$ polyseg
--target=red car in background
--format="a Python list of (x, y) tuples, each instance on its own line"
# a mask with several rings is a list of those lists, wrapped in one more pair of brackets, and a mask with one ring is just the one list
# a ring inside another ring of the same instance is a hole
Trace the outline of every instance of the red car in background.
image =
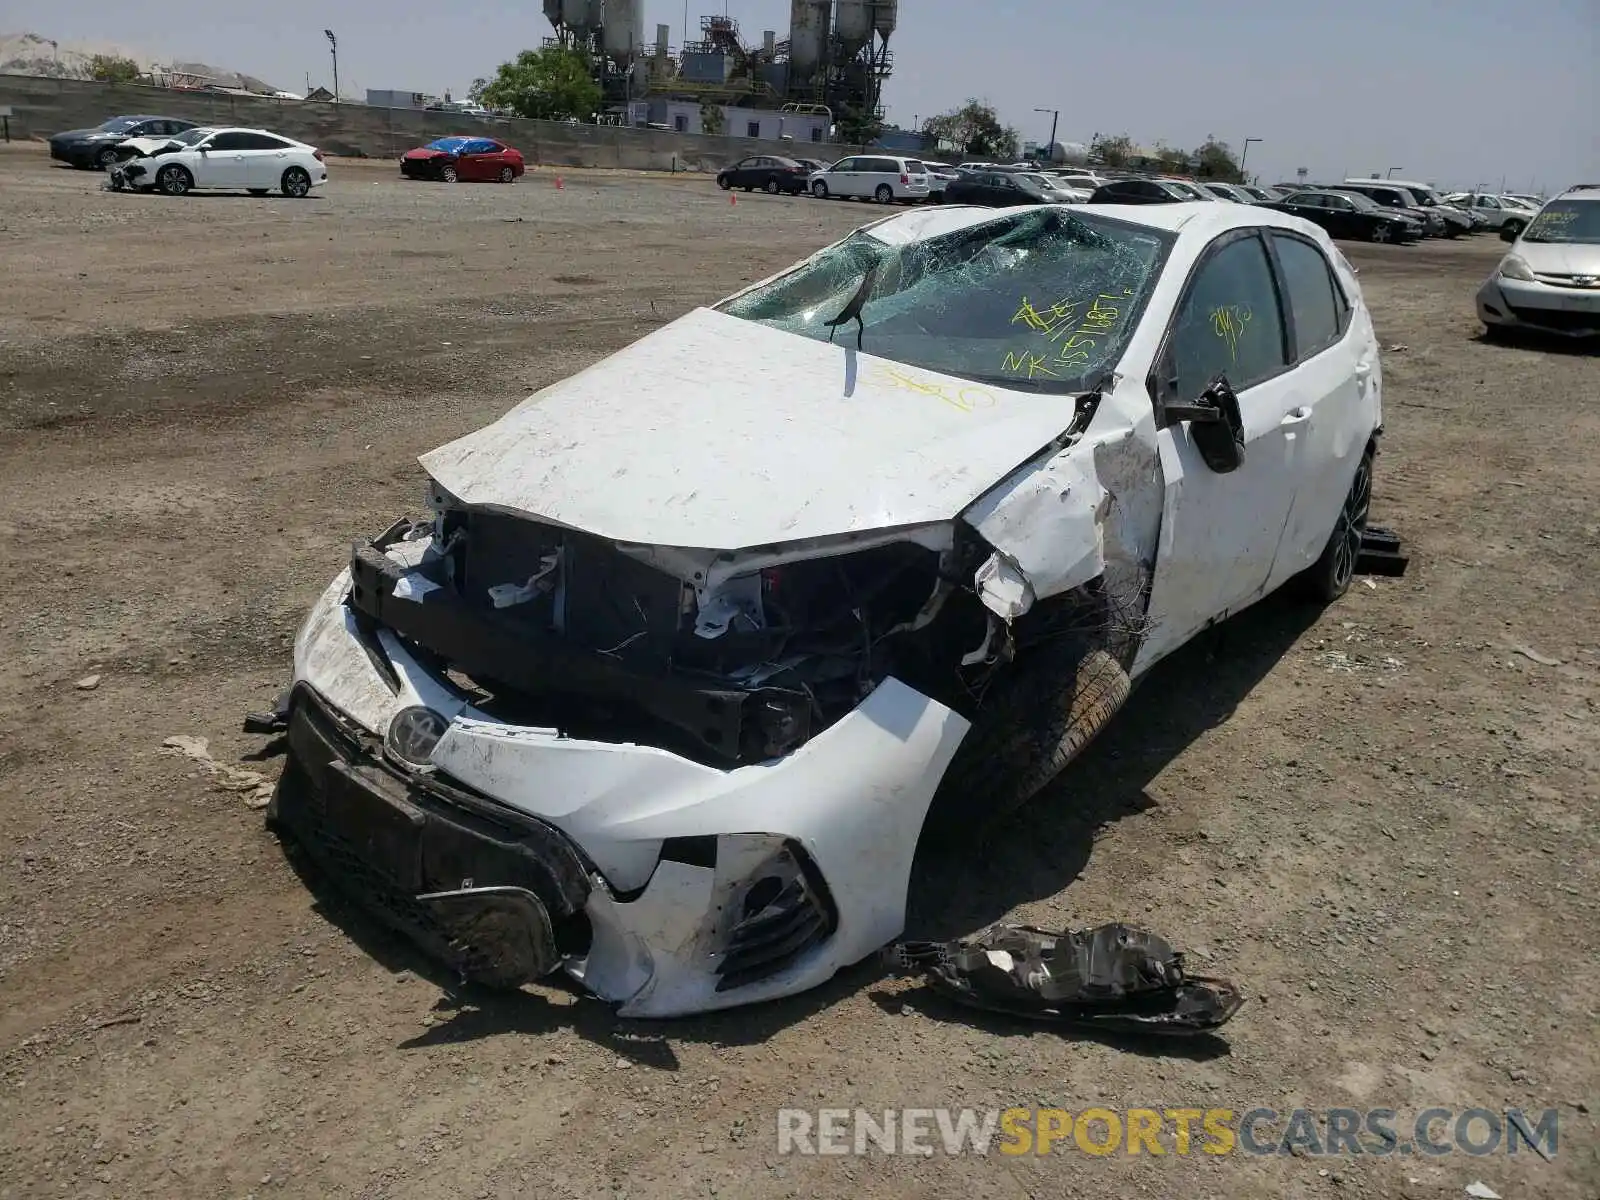
[(447, 136), (406, 152), (400, 162), (402, 175), (409, 178), (430, 179), (453, 183), (459, 181), (493, 181), (509, 183), (526, 172), (521, 153), (491, 138), (463, 136)]

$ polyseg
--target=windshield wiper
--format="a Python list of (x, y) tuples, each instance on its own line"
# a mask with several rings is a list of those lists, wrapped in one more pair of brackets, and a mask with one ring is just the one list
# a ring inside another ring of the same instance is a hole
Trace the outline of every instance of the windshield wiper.
[(880, 259), (868, 267), (858, 288), (844, 307), (836, 316), (824, 323), (830, 330), (829, 341), (831, 345), (837, 328), (853, 319), (858, 323), (858, 351), (862, 348), (864, 325), (861, 314), (874, 286), (881, 263)]

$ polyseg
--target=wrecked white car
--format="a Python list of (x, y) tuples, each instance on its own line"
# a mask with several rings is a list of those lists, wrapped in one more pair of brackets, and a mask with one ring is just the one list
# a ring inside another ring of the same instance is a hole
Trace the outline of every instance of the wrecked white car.
[(1353, 270), (1319, 228), (1268, 209), (1206, 203), (1135, 207), (938, 208), (889, 217), (713, 307), (698, 309), (521, 404), (493, 425), (425, 455), (431, 513), (355, 546), (350, 564), (318, 600), (294, 647), (294, 683), (279, 709), (289, 754), (268, 818), (356, 897), (469, 979), (512, 986), (562, 968), (628, 1016), (667, 1016), (767, 999), (811, 988), (900, 935), (913, 852), (927, 821), (958, 831), (1030, 799), (1111, 718), (1140, 674), (1199, 631), (1294, 578), (1326, 600), (1348, 588), (1364, 528), (1381, 416), (1378, 348)]

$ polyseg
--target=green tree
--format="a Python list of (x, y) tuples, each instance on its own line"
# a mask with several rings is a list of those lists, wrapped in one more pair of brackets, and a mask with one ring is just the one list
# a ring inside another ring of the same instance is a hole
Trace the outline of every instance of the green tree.
[(1193, 153), (1198, 163), (1197, 173), (1200, 177), (1211, 178), (1226, 182), (1242, 182), (1243, 178), (1239, 163), (1227, 143), (1208, 136), (1208, 140)]
[(883, 132), (883, 119), (868, 111), (854, 107), (846, 107), (835, 117), (835, 135), (838, 141), (848, 144), (864, 146), (869, 145)]
[(1130, 137), (1126, 134), (1098, 138), (1091, 148), (1091, 154), (1098, 157), (1099, 161), (1105, 166), (1113, 168), (1122, 168), (1128, 165), (1136, 149)]
[(724, 113), (721, 106), (710, 100), (702, 100), (700, 106), (701, 128), (703, 133), (714, 136), (719, 135), (723, 132)]
[(474, 104), (481, 104), (485, 93), (489, 86), (489, 81), (481, 76), (473, 80), (467, 92), (467, 99)]
[(588, 56), (579, 50), (557, 46), (522, 51), (513, 61), (501, 65), (493, 79), (487, 82), (477, 100), (485, 106), (510, 110), (522, 117), (550, 120), (569, 118), (588, 119), (600, 106), (602, 95), (600, 87), (592, 77)]
[(950, 143), (962, 154), (981, 159), (1013, 160), (1018, 156), (1020, 139), (1016, 129), (1004, 126), (1000, 121), (994, 106), (970, 98), (965, 104), (947, 113), (930, 118), (925, 124), (924, 131)]
[(1172, 174), (1186, 172), (1189, 166), (1189, 156), (1183, 151), (1163, 142), (1157, 142), (1152, 153), (1160, 170)]
[(96, 54), (90, 59), (89, 70), (90, 78), (97, 81), (112, 83), (127, 83), (136, 81), (142, 73), (136, 62), (129, 58), (100, 54)]

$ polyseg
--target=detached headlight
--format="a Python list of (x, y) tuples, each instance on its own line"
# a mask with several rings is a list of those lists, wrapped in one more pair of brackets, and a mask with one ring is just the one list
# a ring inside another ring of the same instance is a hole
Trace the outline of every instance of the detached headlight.
[(1533, 282), (1535, 277), (1526, 261), (1516, 254), (1509, 254), (1500, 263), (1497, 272), (1501, 277), (1514, 280)]

